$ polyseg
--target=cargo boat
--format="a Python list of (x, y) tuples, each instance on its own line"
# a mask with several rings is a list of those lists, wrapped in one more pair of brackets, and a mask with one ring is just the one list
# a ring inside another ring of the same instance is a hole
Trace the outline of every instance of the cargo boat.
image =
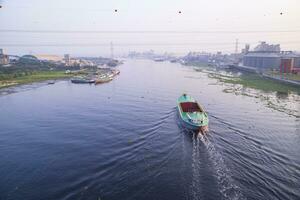
[(95, 80), (91, 79), (88, 79), (80, 77), (76, 77), (72, 79), (71, 80), (72, 83), (81, 84), (88, 84), (95, 83)]
[(198, 130), (204, 133), (208, 131), (208, 122), (209, 122), (207, 114), (204, 110), (195, 99), (190, 96), (186, 94), (183, 94), (183, 95), (179, 97), (177, 101), (177, 105), (180, 116), (181, 119), (185, 127), (186, 127), (193, 130)]

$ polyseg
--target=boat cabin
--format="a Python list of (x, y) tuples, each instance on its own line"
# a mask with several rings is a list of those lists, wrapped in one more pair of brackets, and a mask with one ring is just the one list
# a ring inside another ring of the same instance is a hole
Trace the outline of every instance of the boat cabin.
[(203, 112), (203, 109), (197, 104), (199, 103), (193, 102), (182, 102), (184, 103), (180, 103), (180, 106), (183, 112), (190, 112), (188, 113), (197, 112)]

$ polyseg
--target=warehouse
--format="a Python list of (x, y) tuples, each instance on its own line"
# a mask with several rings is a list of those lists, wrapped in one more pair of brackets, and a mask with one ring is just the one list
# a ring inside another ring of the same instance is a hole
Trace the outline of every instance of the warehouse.
[(253, 52), (249, 52), (243, 56), (243, 64), (244, 66), (257, 68), (260, 70), (264, 70), (272, 68), (275, 69), (279, 69), (281, 62), (281, 54), (278, 52), (257, 51)]

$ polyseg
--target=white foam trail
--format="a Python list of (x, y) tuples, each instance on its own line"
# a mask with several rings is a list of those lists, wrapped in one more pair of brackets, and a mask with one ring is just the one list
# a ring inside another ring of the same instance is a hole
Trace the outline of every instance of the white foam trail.
[[(185, 134), (182, 133), (181, 135), (182, 145), (181, 143), (182, 147), (182, 153), (183, 155), (181, 157), (182, 168), (181, 175), (182, 183), (185, 183), (186, 181), (186, 176), (184, 172), (184, 168), (185, 169), (187, 164), (186, 159), (188, 153), (186, 148), (185, 139)], [(183, 185), (184, 189), (184, 198), (182, 199), (189, 199), (189, 194), (188, 192), (189, 186), (185, 184)]]
[(236, 200), (245, 199), (242, 194), (241, 195), (240, 189), (234, 182), (230, 175), (230, 172), (226, 166), (222, 157), (216, 150), (214, 146), (205, 135), (201, 134), (199, 134), (198, 139), (202, 141), (206, 148), (210, 159), (213, 165), (215, 170), (219, 188), (221, 193), (225, 199), (232, 200)]
[(199, 170), (200, 166), (199, 165), (199, 142), (196, 135), (194, 133), (193, 137), (193, 141), (192, 158), (192, 179), (191, 190), (193, 199), (198, 200), (196, 199), (200, 199), (199, 194), (201, 194), (201, 190), (200, 192), (201, 187), (199, 187), (199, 181), (200, 177)]

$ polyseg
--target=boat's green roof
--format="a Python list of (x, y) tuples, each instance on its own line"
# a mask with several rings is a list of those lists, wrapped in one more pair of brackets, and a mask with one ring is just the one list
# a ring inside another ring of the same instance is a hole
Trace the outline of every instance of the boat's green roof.
[(178, 98), (177, 102), (178, 100), (178, 103), (187, 102), (196, 102), (196, 100), (192, 97), (188, 95), (182, 95)]

